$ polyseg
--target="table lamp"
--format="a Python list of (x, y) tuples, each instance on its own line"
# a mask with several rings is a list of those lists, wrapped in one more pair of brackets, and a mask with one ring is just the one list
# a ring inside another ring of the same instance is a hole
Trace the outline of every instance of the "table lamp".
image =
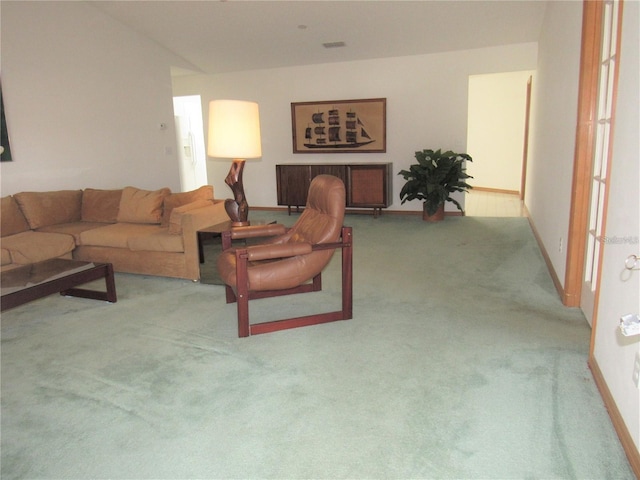
[(210, 102), (209, 109), (208, 155), (212, 157), (233, 159), (233, 163), (224, 182), (232, 189), (233, 199), (225, 200), (225, 209), (231, 220), (233, 226), (244, 226), (249, 225), (248, 216), (249, 208), (245, 195), (242, 180), (245, 159), (261, 157), (261, 142), (258, 104), (254, 102), (231, 100), (215, 100)]

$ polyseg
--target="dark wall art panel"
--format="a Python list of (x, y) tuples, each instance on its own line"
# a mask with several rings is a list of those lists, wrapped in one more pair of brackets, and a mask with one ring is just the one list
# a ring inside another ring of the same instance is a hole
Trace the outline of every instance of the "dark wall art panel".
[(0, 84), (0, 145), (2, 149), (0, 156), (0, 161), (11, 161), (12, 159), (7, 125), (5, 116), (5, 112), (2, 93), (2, 89)]
[(386, 152), (386, 99), (382, 98), (372, 99), (308, 102), (291, 103), (292, 118), (293, 153), (359, 153)]

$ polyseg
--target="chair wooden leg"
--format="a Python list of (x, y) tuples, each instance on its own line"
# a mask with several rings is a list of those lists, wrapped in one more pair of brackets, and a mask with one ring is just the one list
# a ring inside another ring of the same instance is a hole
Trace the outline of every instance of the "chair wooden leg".
[(245, 294), (244, 296), (239, 296), (237, 304), (238, 326), (238, 336), (242, 338), (243, 337), (247, 337), (250, 335), (249, 316), (249, 311), (248, 298)]
[(350, 319), (353, 317), (352, 308), (353, 271), (352, 267), (353, 263), (353, 250), (352, 227), (343, 227), (342, 232), (342, 242), (347, 245), (342, 247), (342, 305), (343, 319)]
[(249, 318), (249, 296), (248, 285), (247, 262), (246, 251), (243, 255), (238, 251), (236, 255), (237, 267), (237, 279), (236, 283), (237, 287), (236, 295), (238, 324), (238, 337), (247, 337), (250, 335)]

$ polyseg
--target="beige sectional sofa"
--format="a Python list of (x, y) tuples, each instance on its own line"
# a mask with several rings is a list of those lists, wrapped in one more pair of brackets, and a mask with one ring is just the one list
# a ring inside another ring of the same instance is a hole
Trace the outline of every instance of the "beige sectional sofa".
[(0, 237), (1, 270), (54, 258), (70, 258), (87, 261), (113, 263), (114, 271), (198, 280), (200, 275), (197, 236), (197, 229), (229, 220), (224, 207), (224, 201), (214, 199), (213, 186), (207, 185), (191, 192), (173, 193), (167, 188), (152, 191), (131, 187), (115, 190), (86, 189), (43, 192), (23, 192), (1, 198)]

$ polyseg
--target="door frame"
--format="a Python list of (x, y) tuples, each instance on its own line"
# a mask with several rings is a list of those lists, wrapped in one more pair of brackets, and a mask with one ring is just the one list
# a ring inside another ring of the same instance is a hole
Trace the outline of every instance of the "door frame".
[(578, 113), (575, 146), (569, 226), (567, 241), (567, 251), (565, 277), (562, 301), (565, 306), (579, 307), (583, 280), (590, 197), (595, 128), (595, 123), (597, 116), (597, 102), (600, 56), (600, 47), (602, 39), (602, 20), (604, 5), (603, 1), (591, 1), (583, 0), (582, 37), (578, 97)]
[(525, 197), (525, 193), (527, 173), (528, 154), (529, 136), (531, 104), (532, 80), (532, 76), (530, 76), (527, 83), (525, 113), (524, 139), (523, 144), (523, 153), (521, 173), (521, 183), (519, 195), (520, 200), (523, 202)]

